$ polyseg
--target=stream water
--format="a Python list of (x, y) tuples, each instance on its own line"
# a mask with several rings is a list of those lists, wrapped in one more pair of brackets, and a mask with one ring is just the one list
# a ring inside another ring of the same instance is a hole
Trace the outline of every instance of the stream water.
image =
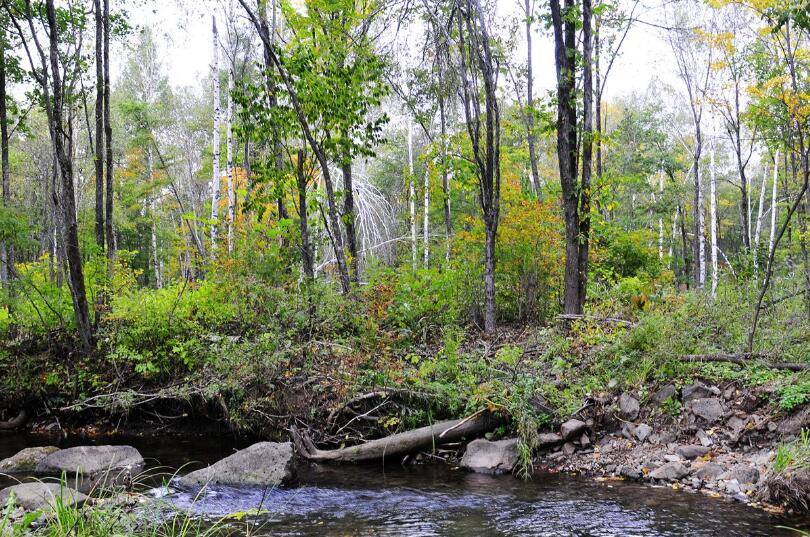
[[(450, 536), (457, 537), (500, 536), (598, 537), (673, 536), (785, 536), (797, 534), (777, 526), (808, 527), (808, 520), (777, 517), (750, 507), (700, 495), (615, 481), (598, 482), (567, 475), (538, 474), (528, 482), (508, 476), (495, 477), (471, 474), (441, 465), (408, 467), (369, 465), (353, 466), (313, 466), (300, 469), (297, 487), (272, 490), (213, 487), (200, 497), (177, 491), (170, 499), (178, 506), (215, 518), (229, 513), (262, 510), (250, 535), (283, 536)], [(58, 442), (59, 447), (92, 443), (131, 444), (140, 450), (149, 465), (192, 468), (221, 459), (240, 445), (228, 438), (126, 437), (107, 437), (93, 440), (70, 438)], [(0, 435), (0, 460), (25, 447), (54, 444), (54, 437)], [(0, 487), (9, 484), (8, 478), (0, 476)]]

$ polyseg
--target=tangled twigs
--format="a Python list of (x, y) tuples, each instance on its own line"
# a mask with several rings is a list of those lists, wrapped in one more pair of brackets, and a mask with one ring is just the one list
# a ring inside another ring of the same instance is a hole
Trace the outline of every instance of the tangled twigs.
[(153, 391), (141, 392), (132, 389), (96, 395), (60, 408), (59, 411), (79, 411), (93, 409), (130, 409), (160, 401), (179, 401), (188, 402), (194, 395), (203, 396), (203, 390), (192, 386), (177, 385)]
[(28, 419), (28, 413), (25, 409), (21, 409), (15, 418), (5, 421), (0, 421), (0, 430), (13, 430), (17, 429), (21, 427), (27, 423)]

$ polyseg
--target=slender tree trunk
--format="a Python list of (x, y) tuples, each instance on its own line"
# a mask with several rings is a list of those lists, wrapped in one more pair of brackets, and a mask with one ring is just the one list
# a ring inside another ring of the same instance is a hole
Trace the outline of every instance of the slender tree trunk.
[(700, 166), (702, 151), (702, 136), (700, 120), (695, 118), (695, 130), (696, 138), (693, 158), (694, 177), (695, 233), (695, 240), (694, 244), (695, 252), (695, 258), (697, 263), (696, 270), (696, 285), (698, 289), (704, 289), (706, 279), (705, 238), (705, 223), (703, 195)]
[(412, 267), (415, 271), (417, 264), (417, 242), (416, 219), (416, 207), (415, 196), (416, 198), (414, 179), (414, 160), (412, 122), (408, 119), (407, 133), (408, 155), (409, 185), (409, 199), (410, 217), (409, 221), (410, 225)]
[(304, 170), (305, 160), (305, 152), (299, 149), (297, 157), (297, 186), (299, 201), (299, 225), (301, 237), (302, 249), (302, 263), (305, 278), (311, 282), (314, 278), (314, 259), (312, 247), (309, 234), (307, 208), (307, 178)]
[(579, 195), (580, 201), (579, 215), (580, 219), (579, 232), (578, 275), (579, 279), (578, 306), (578, 312), (583, 312), (587, 291), (590, 225), (593, 130), (593, 99), (592, 56), (592, 7), (591, 0), (582, 0), (583, 31), (583, 126), (582, 149), (582, 178)]
[(232, 70), (228, 68), (228, 84), (226, 130), (226, 157), (228, 200), (227, 231), (227, 245), (229, 256), (233, 253), (234, 244), (235, 206), (234, 170), (233, 159), (233, 99), (234, 83)]
[(71, 145), (69, 120), (64, 117), (65, 95), (60, 71), (59, 46), (59, 31), (54, 0), (46, 0), (46, 9), (49, 37), (49, 56), (53, 95), (52, 101), (48, 91), (47, 75), (42, 75), (44, 95), (45, 100), (51, 101), (49, 117), (51, 135), (62, 181), (61, 200), (66, 257), (69, 274), (69, 282), (77, 325), (83, 351), (88, 354), (92, 348), (93, 336), (85, 285), (82, 259), (80, 250), (73, 175), (73, 164), (71, 158)]
[(359, 254), (357, 245), (353, 182), (352, 163), (347, 159), (342, 165), (344, 196), (343, 218), (346, 230), (347, 245), (350, 257), (349, 268), (351, 278), (355, 283), (359, 283), (360, 279), (359, 266)]
[(216, 257), (220, 185), (220, 103), (221, 99), (220, 92), (219, 59), (219, 37), (215, 17), (212, 17), (213, 48), (212, 76), (214, 89), (213, 140), (212, 152), (213, 156), (211, 194), (211, 223), (210, 227), (211, 253), (212, 259)]
[(105, 245), (104, 218), (104, 172), (103, 167), (104, 151), (103, 134), (104, 125), (103, 110), (104, 102), (103, 49), (103, 14), (100, 0), (94, 0), (95, 24), (95, 53), (96, 75), (95, 127), (95, 149), (94, 153), (95, 181), (95, 221), (96, 243), (103, 250)]
[(532, 185), (535, 195), (538, 195), (540, 186), (536, 149), (534, 122), (533, 71), (533, 65), (532, 56), (533, 52), (532, 39), (533, 11), (532, 7), (533, 0), (525, 0), (525, 10), (526, 20), (525, 25), (527, 45), (527, 138), (531, 171)]
[(672, 226), (670, 242), (668, 252), (668, 267), (671, 268), (672, 264), (677, 233), (677, 227), (679, 212), (679, 208), (676, 207), (676, 210), (673, 216), (672, 222)]
[(711, 296), (716, 299), (718, 280), (718, 255), (717, 232), (717, 216), (716, 193), (716, 179), (714, 138), (710, 144), (710, 229), (711, 251), (712, 276), (711, 289)]
[(429, 265), (429, 214), (430, 192), (429, 173), (426, 168), (424, 179), (424, 204), (423, 227), (423, 264), (426, 269)]
[[(577, 169), (577, 130), (576, 111), (574, 106), (575, 76), (573, 57), (576, 43), (576, 26), (574, 22), (563, 18), (560, 0), (550, 0), (552, 18), (555, 40), (555, 62), (557, 78), (557, 101), (558, 105), (557, 126), (557, 149), (564, 210), (565, 232), (564, 314), (581, 314), (579, 263), (579, 208), (578, 187), (576, 179)], [(574, 5), (573, 0), (565, 0), (565, 11), (570, 11)]]
[(778, 162), (779, 152), (777, 151), (774, 162), (771, 203), (771, 216), (770, 233), (768, 247), (769, 252), (773, 250), (774, 246), (778, 208), (778, 201), (777, 197), (778, 191)]
[[(5, 208), (10, 206), (10, 179), (9, 142), (6, 100), (6, 46), (4, 30), (0, 29), (0, 64), (0, 157), (2, 173), (2, 204)], [(13, 262), (13, 251), (12, 246), (0, 241), (0, 285), (7, 282), (12, 271), (10, 266)]]
[(764, 211), (765, 198), (767, 187), (768, 172), (767, 163), (763, 167), (763, 176), (760, 191), (758, 209), (755, 230), (753, 248), (753, 255), (754, 277), (755, 281), (758, 281), (758, 257)]
[(678, 208), (682, 215), (680, 229), (681, 227), (681, 236), (683, 256), (683, 274), (685, 278), (690, 279), (692, 274), (692, 269), (689, 257), (689, 248), (686, 227), (686, 221), (687, 217), (686, 208), (679, 205)]
[(113, 224), (113, 210), (114, 206), (113, 193), (114, 173), (113, 158), (111, 114), (111, 80), (109, 66), (110, 29), (109, 0), (103, 0), (103, 101), (105, 166), (106, 170), (105, 183), (105, 238), (108, 261), (108, 274), (112, 273), (116, 247)]
[[(659, 210), (658, 228), (659, 227), (658, 247), (659, 259), (663, 260), (664, 256), (664, 231), (663, 220)], [(663, 176), (664, 178), (663, 170), (659, 170), (659, 177), (658, 175), (659, 182), (658, 186), (659, 188), (659, 197), (663, 202)]]
[(601, 15), (597, 14), (595, 18), (594, 47), (595, 51), (594, 66), (596, 84), (595, 109), (595, 118), (596, 132), (595, 136), (596, 154), (596, 175), (597, 183), (601, 185), (601, 180), (603, 172), (602, 143), (602, 135), (603, 131), (602, 120), (602, 104), (603, 82), (601, 78), (601, 38), (600, 34), (601, 28)]
[[(157, 223), (158, 219), (156, 213), (157, 208), (156, 199), (156, 195), (152, 193), (150, 202), (151, 232), (150, 242), (151, 246), (153, 269), (155, 281), (155, 286), (159, 289), (163, 287), (162, 280), (160, 257), (158, 249), (157, 230)], [(152, 185), (154, 177), (154, 169), (152, 149), (148, 147), (146, 152), (147, 168), (147, 184)]]
[[(451, 252), (451, 244), (452, 228), (451, 211), (450, 188), (447, 157), (448, 149), (446, 117), (444, 94), (440, 91), (439, 100), (440, 122), (442, 151), (441, 149), (441, 155), (443, 198), (443, 206), (446, 244), (445, 261), (449, 263)], [(440, 80), (443, 75), (440, 73)]]

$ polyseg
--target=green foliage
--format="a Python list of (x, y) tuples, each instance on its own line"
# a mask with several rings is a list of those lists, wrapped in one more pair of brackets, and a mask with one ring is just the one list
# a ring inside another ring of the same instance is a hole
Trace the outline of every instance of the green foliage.
[(800, 470), (810, 469), (810, 434), (807, 429), (802, 429), (800, 437), (791, 443), (783, 444), (778, 447), (776, 456), (774, 462), (774, 471), (778, 474)]
[(810, 380), (804, 379), (786, 384), (780, 387), (778, 394), (779, 396), (779, 406), (784, 410), (790, 412), (810, 401)]

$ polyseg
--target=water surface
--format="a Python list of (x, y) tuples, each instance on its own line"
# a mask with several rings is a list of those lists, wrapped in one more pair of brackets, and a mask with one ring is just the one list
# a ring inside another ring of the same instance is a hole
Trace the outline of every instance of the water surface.
[[(296, 487), (276, 489), (213, 487), (199, 495), (194, 491), (177, 491), (169, 498), (176, 505), (214, 519), (232, 513), (260, 510), (262, 514), (251, 518), (251, 534), (271, 536), (383, 536), (387, 537), (424, 536), (472, 537), (483, 536), (615, 537), (786, 536), (795, 534), (776, 526), (808, 527), (807, 520), (781, 518), (741, 504), (689, 493), (622, 482), (596, 482), (576, 476), (540, 473), (528, 482), (508, 476), (496, 477), (472, 474), (441, 465), (408, 467), (372, 465), (321, 466), (304, 465), (300, 470)], [(241, 445), (231, 438), (114, 437), (99, 439), (95, 443), (127, 443), (138, 448), (151, 464), (191, 468), (220, 459)], [(0, 459), (26, 446), (54, 443), (50, 438), (33, 436), (0, 436)], [(93, 443), (85, 439), (68, 438), (62, 446)]]

